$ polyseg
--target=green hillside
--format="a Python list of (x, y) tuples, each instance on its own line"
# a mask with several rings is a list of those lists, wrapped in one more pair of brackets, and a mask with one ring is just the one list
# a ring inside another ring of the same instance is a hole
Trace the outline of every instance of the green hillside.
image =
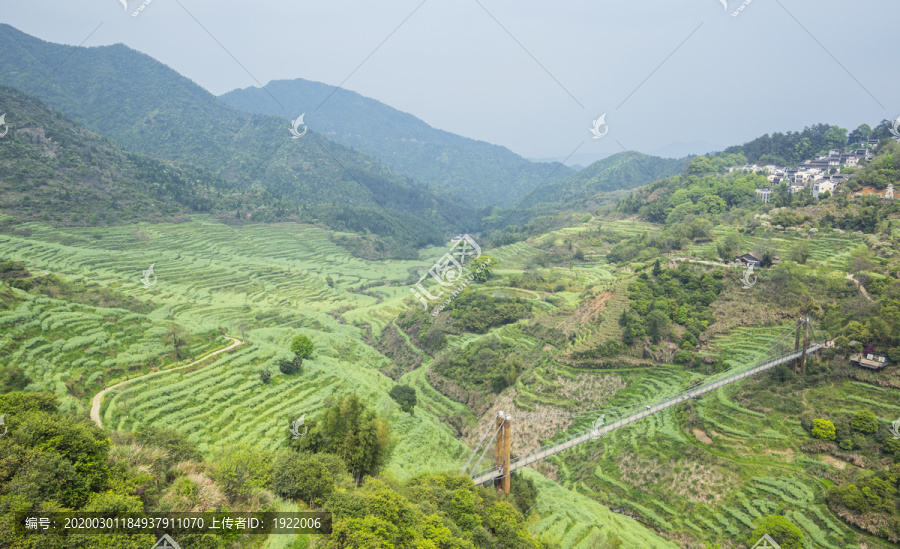
[(0, 161), (4, 168), (0, 181), (0, 211), (18, 222), (43, 220), (59, 225), (96, 225), (140, 221), (185, 219), (188, 213), (225, 211), (226, 196), (239, 193), (230, 185), (206, 171), (187, 164), (155, 160), (126, 151), (11, 88), (0, 87), (0, 103), (8, 112), (6, 120), (13, 128), (0, 140)]
[[(175, 71), (145, 55), (121, 45), (95, 48), (79, 48), (48, 43), (27, 35), (5, 24), (0, 30), (0, 83), (21, 90), (34, 90), (34, 96), (71, 119), (135, 153), (205, 168), (237, 189), (259, 195), (257, 203), (236, 205), (231, 217), (264, 221), (297, 218), (359, 233), (369, 232), (392, 239), (382, 247), (404, 248), (400, 255), (410, 255), (408, 244), (419, 246), (436, 243), (471, 224), (473, 207), (439, 190), (391, 171), (371, 157), (332, 142), (311, 131), (301, 139), (293, 139), (283, 118), (249, 114), (233, 109)], [(8, 112), (7, 121), (16, 127), (16, 112)]]
[(503, 147), (463, 137), (434, 128), (414, 116), (353, 92), (324, 84), (301, 79), (272, 81), (263, 89), (253, 87), (231, 91), (219, 97), (226, 103), (244, 111), (288, 118), (304, 112), (311, 128), (334, 141), (371, 155), (390, 168), (419, 180), (433, 183), (481, 207), (496, 205), (507, 206), (513, 204), (546, 180), (552, 181), (565, 177), (574, 171), (557, 163), (537, 163), (529, 161)]

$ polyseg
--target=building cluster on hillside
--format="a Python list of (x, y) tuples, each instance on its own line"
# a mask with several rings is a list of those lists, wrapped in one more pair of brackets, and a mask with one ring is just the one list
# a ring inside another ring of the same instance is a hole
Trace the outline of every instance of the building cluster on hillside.
[[(820, 193), (828, 192), (833, 193), (835, 188), (848, 181), (850, 176), (840, 174), (842, 168), (854, 168), (859, 165), (859, 161), (871, 161), (874, 156), (870, 148), (865, 148), (844, 152), (832, 148), (827, 155), (819, 155), (815, 159), (807, 160), (795, 168), (781, 167), (770, 165), (761, 166), (756, 164), (740, 166), (729, 168), (729, 172), (757, 173), (766, 175), (770, 185), (756, 189), (757, 196), (766, 204), (770, 201), (773, 191), (773, 187), (783, 183), (787, 184), (791, 194), (809, 191), (814, 198), (819, 198)], [(889, 199), (894, 196), (890, 193)]]

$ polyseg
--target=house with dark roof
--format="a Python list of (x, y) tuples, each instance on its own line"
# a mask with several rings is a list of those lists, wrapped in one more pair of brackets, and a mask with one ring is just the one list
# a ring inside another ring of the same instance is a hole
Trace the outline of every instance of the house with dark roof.
[[(746, 264), (747, 266), (760, 267), (763, 263), (763, 255), (757, 252), (750, 252), (738, 257), (733, 261)], [(775, 265), (780, 264), (781, 260), (776, 256), (771, 257), (771, 265)]]

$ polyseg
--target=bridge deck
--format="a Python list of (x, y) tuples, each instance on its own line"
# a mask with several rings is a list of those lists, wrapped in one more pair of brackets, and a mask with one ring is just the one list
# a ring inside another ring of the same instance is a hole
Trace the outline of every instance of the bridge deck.
[[(802, 351), (795, 351), (762, 363), (757, 366), (704, 386), (700, 386), (684, 394), (642, 410), (612, 423), (569, 439), (557, 445), (521, 456), (511, 463), (509, 473), (519, 468), (524, 467), (558, 453), (606, 434), (683, 402), (719, 388), (726, 385), (794, 360), (802, 355)], [(472, 478), (475, 484), (482, 484), (498, 477), (497, 473), (493, 470)], [(812, 353), (822, 348), (822, 344), (812, 344), (807, 349), (807, 355)]]

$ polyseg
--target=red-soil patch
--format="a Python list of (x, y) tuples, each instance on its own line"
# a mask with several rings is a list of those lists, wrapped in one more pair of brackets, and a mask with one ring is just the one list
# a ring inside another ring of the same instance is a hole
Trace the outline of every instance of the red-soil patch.
[(826, 455), (822, 456), (821, 460), (828, 465), (829, 465), (838, 469), (844, 469), (848, 465), (847, 462), (838, 459), (831, 456)]
[(702, 430), (698, 428), (694, 428), (692, 432), (697, 439), (705, 444), (709, 445), (713, 443), (713, 440)]

